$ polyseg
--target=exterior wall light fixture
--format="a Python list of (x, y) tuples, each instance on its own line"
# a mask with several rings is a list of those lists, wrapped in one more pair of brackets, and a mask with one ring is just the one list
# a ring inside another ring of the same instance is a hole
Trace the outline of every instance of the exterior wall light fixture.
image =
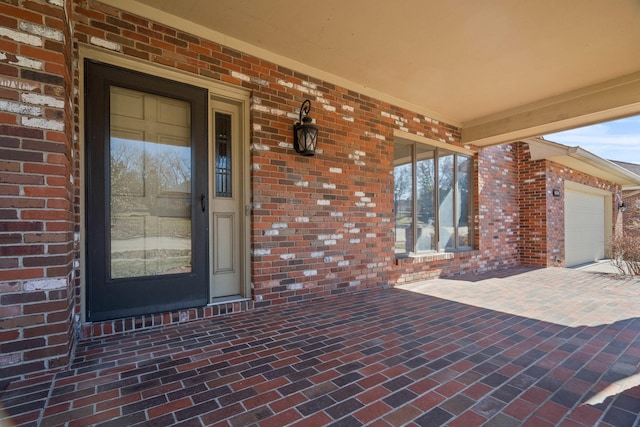
[(627, 207), (624, 201), (621, 201), (618, 206), (620, 211), (623, 212), (625, 212), (627, 208)]
[[(318, 127), (312, 124), (312, 118), (308, 116), (311, 104), (309, 98), (303, 102), (303, 103), (300, 109), (299, 117), (299, 121), (294, 124), (294, 147), (297, 152), (304, 156), (313, 156), (316, 150), (318, 133)], [(305, 116), (301, 117), (304, 112)]]

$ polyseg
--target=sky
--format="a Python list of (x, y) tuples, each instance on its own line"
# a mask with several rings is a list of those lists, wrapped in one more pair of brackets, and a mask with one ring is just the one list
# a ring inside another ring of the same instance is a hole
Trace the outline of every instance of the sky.
[(578, 146), (604, 159), (622, 161), (640, 164), (640, 115), (628, 118), (575, 129), (553, 134), (543, 136), (547, 140), (559, 143), (569, 146)]

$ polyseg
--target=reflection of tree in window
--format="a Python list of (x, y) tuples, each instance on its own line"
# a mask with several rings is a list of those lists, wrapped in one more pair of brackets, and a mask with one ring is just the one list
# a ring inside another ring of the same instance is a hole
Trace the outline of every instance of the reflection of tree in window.
[(406, 247), (407, 237), (407, 230), (410, 231), (410, 227), (413, 207), (412, 202), (412, 166), (410, 163), (394, 167), (394, 202), (396, 245), (396, 251), (404, 253), (410, 250)]
[(433, 210), (435, 177), (434, 174), (434, 163), (433, 159), (417, 161), (417, 173), (418, 197), (418, 219), (425, 224), (432, 220), (434, 215)]
[(110, 142), (111, 240), (111, 274), (113, 278), (172, 273), (190, 270), (191, 259), (189, 246), (191, 237), (191, 148), (183, 140), (177, 145), (112, 137)]
[(146, 93), (112, 86), (110, 90), (109, 157), (109, 201), (108, 206), (110, 226), (110, 272), (112, 278), (130, 277), (180, 273), (191, 271), (192, 255), (191, 251), (192, 169), (191, 106), (187, 102)]
[(111, 154), (110, 171), (112, 196), (119, 196), (117, 197), (112, 197), (111, 209), (116, 212), (122, 212), (131, 209), (134, 203), (134, 197), (140, 197), (144, 196), (144, 184), (143, 180), (144, 168), (144, 154), (142, 147), (129, 143), (129, 141), (117, 138), (113, 138), (111, 142)]
[(112, 208), (114, 213), (135, 210), (147, 210), (157, 207), (158, 198), (174, 196), (185, 198), (190, 198), (191, 186), (191, 170), (190, 147), (154, 143), (116, 138), (111, 139), (111, 160), (110, 164), (112, 199)]
[(440, 155), (438, 161), (438, 179), (439, 195), (438, 199), (439, 205), (439, 248), (452, 248), (456, 245), (453, 240), (455, 232), (454, 221), (454, 178), (455, 178), (453, 165), (454, 161), (454, 154), (448, 154), (444, 155)]
[(401, 203), (411, 200), (411, 164), (399, 166), (394, 168), (394, 182), (395, 186), (394, 190), (395, 208), (396, 212), (404, 214), (410, 214), (411, 210), (407, 203)]
[(404, 141), (396, 141), (394, 148), (395, 244), (396, 253), (422, 252), (440, 249), (454, 249), (468, 248), (472, 245), (469, 228), (471, 223), (470, 217), (471, 157), (423, 144)]
[(435, 228), (435, 188), (436, 183), (435, 172), (435, 159), (436, 153), (435, 149), (422, 144), (416, 144), (416, 173), (417, 195), (417, 211), (416, 234), (417, 238), (415, 250), (419, 252), (436, 249)]

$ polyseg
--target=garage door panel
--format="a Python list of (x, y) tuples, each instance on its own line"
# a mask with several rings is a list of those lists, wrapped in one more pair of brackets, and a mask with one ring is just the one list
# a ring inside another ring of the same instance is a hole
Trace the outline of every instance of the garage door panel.
[(570, 190), (566, 190), (565, 195), (565, 258), (567, 266), (572, 266), (604, 258), (605, 250), (605, 196)]

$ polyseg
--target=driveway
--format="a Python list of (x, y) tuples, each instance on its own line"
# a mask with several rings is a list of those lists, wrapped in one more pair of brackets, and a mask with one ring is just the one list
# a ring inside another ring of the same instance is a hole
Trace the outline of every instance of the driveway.
[(300, 426), (441, 426), (635, 426), (640, 420), (640, 280), (615, 275), (556, 268), (533, 270), (517, 268), (480, 276), (431, 280), (390, 289), (365, 292), (350, 296), (237, 314), (165, 328), (79, 343), (70, 369), (12, 383), (0, 398), (5, 408), (5, 425), (90, 425), (123, 426), (135, 425)]

